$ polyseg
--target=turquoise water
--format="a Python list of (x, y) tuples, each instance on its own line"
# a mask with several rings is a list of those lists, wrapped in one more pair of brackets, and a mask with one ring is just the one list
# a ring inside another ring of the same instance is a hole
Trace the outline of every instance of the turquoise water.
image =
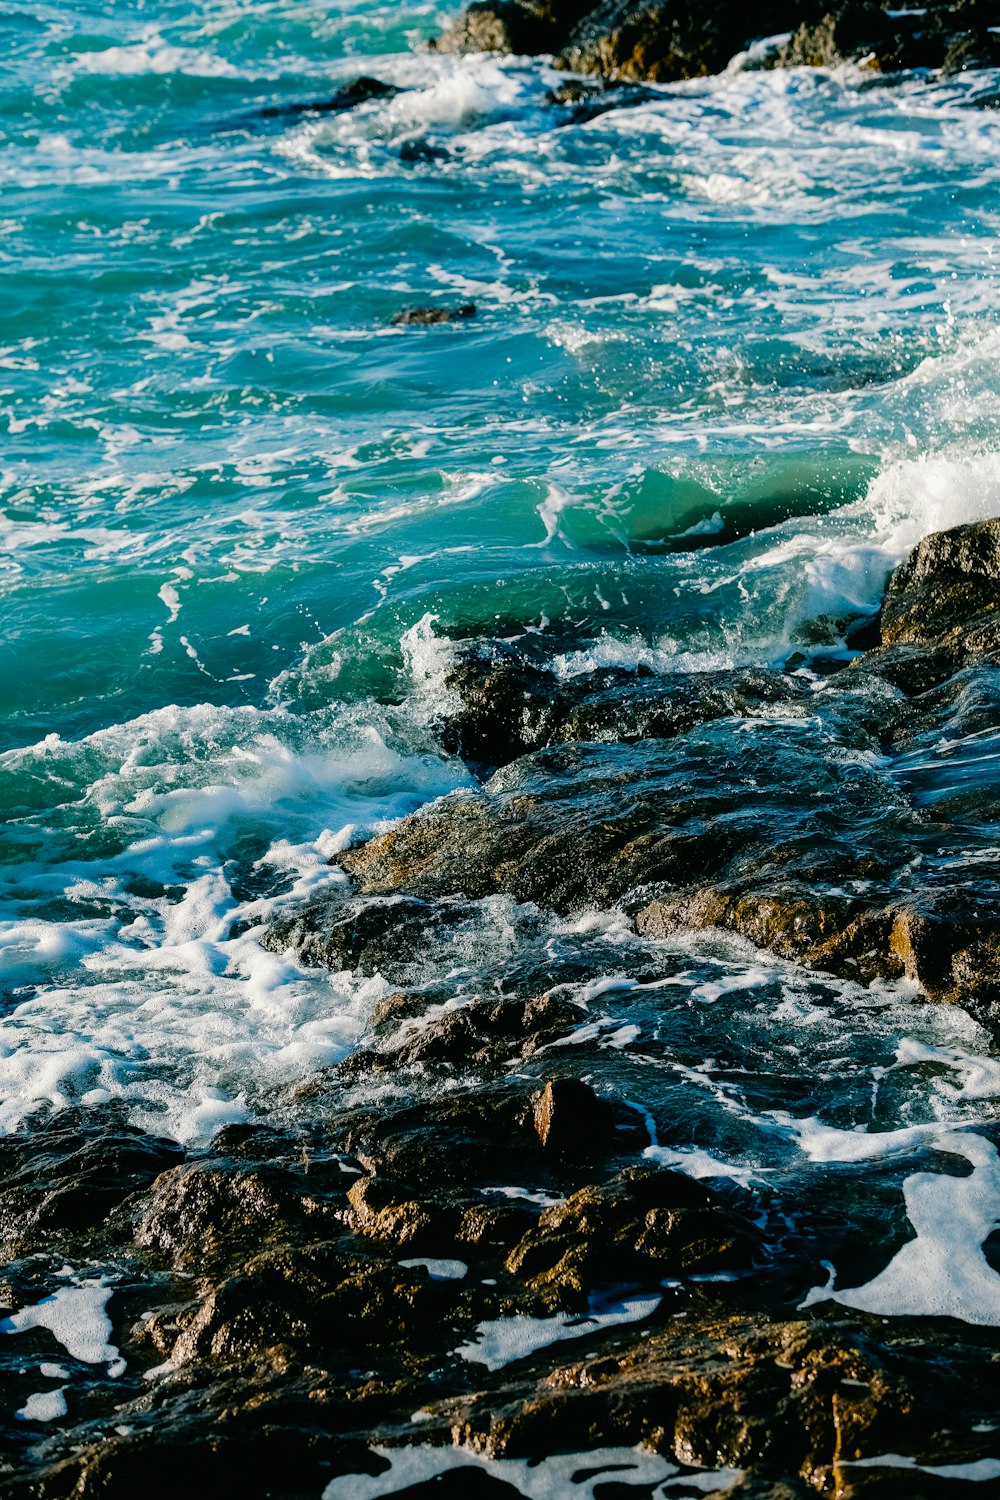
[[(123, 1098), (136, 1120), (197, 1143), (356, 1044), (381, 981), (320, 975), (260, 950), (253, 933), (274, 907), (338, 878), (327, 859), (352, 840), (470, 778), (438, 743), (434, 722), (448, 637), (550, 629), (563, 644), (561, 670), (643, 660), (656, 669), (785, 659), (804, 644), (837, 647), (845, 619), (876, 608), (887, 572), (925, 532), (1000, 510), (997, 254), (1000, 115), (976, 104), (996, 78), (874, 80), (858, 72), (739, 73), (658, 90), (652, 101), (580, 123), (545, 100), (556, 76), (537, 60), (435, 57), (414, 49), (441, 28), (447, 9), (362, 3), (237, 5), (55, 5), (3, 11), (0, 369), (3, 630), (0, 634), (1, 961), (0, 1122), (10, 1129), (42, 1106)], [(298, 112), (363, 73), (401, 90), (339, 114)], [(475, 302), (476, 318), (429, 328), (392, 325), (402, 308)], [(951, 1047), (980, 1046), (963, 1017), (914, 1020)], [(508, 913), (466, 962), (472, 977), (515, 929)]]

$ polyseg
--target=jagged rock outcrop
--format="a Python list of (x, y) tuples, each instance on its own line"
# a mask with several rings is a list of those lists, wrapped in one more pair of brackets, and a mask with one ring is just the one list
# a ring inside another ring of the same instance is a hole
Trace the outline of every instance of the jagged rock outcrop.
[[(981, 832), (976, 833), (974, 797), (968, 786), (915, 800), (908, 789), (905, 756), (897, 773), (884, 753), (935, 740), (949, 723), (966, 733), (989, 721), (993, 698), (971, 712), (969, 674), (979, 683), (1000, 651), (1000, 522), (990, 520), (926, 538), (888, 582), (875, 645), (828, 681), (822, 696), (796, 676), (758, 669), (660, 677), (611, 670), (561, 682), (537, 652), (504, 642), (459, 649), (447, 683), (455, 706), (441, 728), (446, 743), (478, 765), (502, 764), (480, 790), (455, 793), (338, 858), (360, 894), (319, 898), (268, 939), (292, 944), (305, 956), (366, 954), (355, 937), (385, 911), (430, 933), (456, 920), (465, 903), (500, 893), (559, 912), (622, 904), (645, 936), (666, 937), (686, 928), (720, 927), (806, 965), (857, 980), (907, 977), (934, 998), (965, 1003), (990, 1024), (1000, 1013), (1000, 888), (984, 869), (958, 875), (949, 848), (989, 842), (996, 798), (985, 785)], [(955, 833), (948, 820), (960, 810), (967, 826)]]
[(546, 4), (544, 0), (475, 0), (436, 44), (441, 50), (555, 53), (557, 67), (612, 79), (666, 82), (718, 73), (760, 39), (778, 37), (771, 47), (751, 53), (757, 66), (835, 66), (849, 60), (878, 72), (923, 68), (954, 71), (1000, 63), (1000, 37), (995, 30), (996, 15), (986, 0), (931, 0), (926, 6), (905, 8), (868, 0), (773, 0), (749, 14), (731, 0), (701, 6), (694, 0), (603, 0), (595, 6), (586, 3)]

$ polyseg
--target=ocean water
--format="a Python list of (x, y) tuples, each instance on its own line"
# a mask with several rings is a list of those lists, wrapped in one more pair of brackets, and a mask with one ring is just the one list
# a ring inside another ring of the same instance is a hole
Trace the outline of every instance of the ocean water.
[[(1000, 77), (874, 79), (859, 71), (740, 72), (654, 90), (648, 101), (582, 122), (545, 99), (558, 77), (539, 59), (453, 58), (419, 50), (449, 17), (448, 7), (367, 0), (64, 4), (0, 13), (0, 250), (6, 294), (0, 306), (0, 590), (0, 1128), (8, 1132), (60, 1108), (121, 1100), (134, 1122), (198, 1147), (222, 1124), (281, 1111), (295, 1086), (356, 1048), (389, 979), (319, 972), (259, 946), (269, 916), (340, 876), (330, 856), (472, 777), (442, 746), (435, 727), (451, 637), (562, 630), (566, 676), (606, 663), (699, 669), (841, 649), (845, 621), (876, 610), (888, 572), (931, 530), (1000, 512), (999, 113), (985, 106)], [(426, 971), (462, 997), (534, 966), (580, 1001), (580, 1034), (651, 1117), (650, 1157), (702, 1176), (851, 1194), (862, 1179), (878, 1214), (908, 1211), (918, 1250), (877, 1277), (857, 1240), (829, 1267), (848, 1306), (941, 1312), (1000, 1325), (1000, 1281), (979, 1250), (1000, 1205), (995, 1146), (965, 1128), (1000, 1114), (1000, 1061), (990, 1037), (958, 1009), (929, 1006), (907, 985), (860, 990), (709, 935), (651, 945), (607, 912), (560, 919), (493, 897)], [(301, 111), (362, 74), (399, 88), (341, 113)], [(427, 329), (391, 323), (406, 307), (474, 302), (476, 317)], [(972, 1169), (965, 1177), (912, 1175), (913, 1157), (931, 1147)], [(947, 776), (931, 756), (907, 768), (933, 798)], [(961, 1221), (965, 1238), (947, 1266), (940, 1261), (940, 1226)]]

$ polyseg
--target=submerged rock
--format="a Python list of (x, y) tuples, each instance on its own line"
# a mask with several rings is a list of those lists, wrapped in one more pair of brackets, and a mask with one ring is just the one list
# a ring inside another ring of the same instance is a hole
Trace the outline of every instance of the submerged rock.
[(451, 159), (447, 149), (423, 138), (403, 140), (399, 148), (399, 159), (402, 164), (411, 166), (430, 165)]
[(393, 316), (391, 322), (393, 326), (426, 326), (463, 321), (476, 316), (476, 304), (468, 303), (452, 307), (415, 307), (402, 310)]
[(400, 91), (398, 87), (373, 77), (361, 76), (340, 88), (330, 97), (267, 107), (260, 112), (263, 118), (277, 118), (302, 114), (344, 113), (374, 99), (393, 99)]

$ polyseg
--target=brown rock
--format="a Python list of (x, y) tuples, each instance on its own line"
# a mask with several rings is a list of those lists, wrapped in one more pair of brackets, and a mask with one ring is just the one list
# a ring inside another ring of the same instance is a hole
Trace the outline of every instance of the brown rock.
[(613, 1118), (607, 1104), (599, 1098), (588, 1084), (571, 1077), (560, 1077), (548, 1081), (534, 1102), (534, 1127), (543, 1147), (549, 1152), (558, 1155), (576, 1155), (585, 1154), (607, 1140), (613, 1127)]
[(583, 1307), (594, 1288), (613, 1283), (658, 1281), (669, 1275), (683, 1275), (749, 1265), (758, 1247), (758, 1236), (743, 1219), (725, 1208), (714, 1193), (678, 1173), (633, 1166), (604, 1184), (586, 1186), (542, 1213), (536, 1226), (528, 1231), (507, 1257), (507, 1268), (554, 1306)]

